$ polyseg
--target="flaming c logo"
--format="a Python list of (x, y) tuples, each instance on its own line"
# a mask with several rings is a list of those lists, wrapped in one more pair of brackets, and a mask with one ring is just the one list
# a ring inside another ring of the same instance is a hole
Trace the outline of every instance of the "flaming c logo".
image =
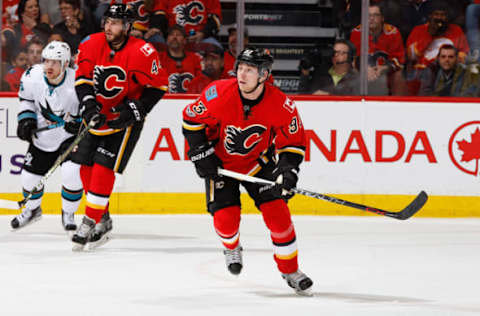
[(459, 126), (452, 134), (449, 141), (449, 155), (454, 165), (461, 171), (474, 176), (479, 176), (480, 144), (480, 121), (470, 121)]

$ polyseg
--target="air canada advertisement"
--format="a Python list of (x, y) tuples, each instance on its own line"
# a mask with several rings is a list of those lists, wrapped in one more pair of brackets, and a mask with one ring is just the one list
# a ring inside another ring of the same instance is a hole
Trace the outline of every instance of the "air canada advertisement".
[[(480, 128), (477, 105), (473, 103), (354, 101), (319, 100), (297, 101), (292, 97), (293, 103), (298, 109), (306, 131), (307, 145), (304, 163), (301, 168), (299, 186), (321, 192), (341, 194), (414, 194), (424, 189), (431, 195), (477, 196), (479, 190)], [(139, 143), (124, 174), (118, 177), (116, 191), (121, 192), (203, 192), (203, 182), (196, 176), (193, 166), (186, 155), (186, 145), (181, 129), (182, 109), (194, 99), (175, 99), (165, 98), (155, 107), (148, 117)], [(16, 137), (16, 119), (18, 104), (18, 98), (0, 98), (0, 192), (9, 193), (18, 192), (21, 187), (19, 176), (27, 144)], [(57, 171), (47, 184), (47, 192), (59, 191), (60, 176)]]

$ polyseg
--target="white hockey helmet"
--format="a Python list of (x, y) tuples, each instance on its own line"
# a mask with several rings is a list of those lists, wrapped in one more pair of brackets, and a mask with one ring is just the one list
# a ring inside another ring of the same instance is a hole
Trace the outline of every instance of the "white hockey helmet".
[(69, 66), (71, 59), (71, 51), (69, 46), (67, 43), (59, 41), (52, 41), (42, 50), (42, 59), (59, 60), (61, 63), (62, 70), (64, 70)]

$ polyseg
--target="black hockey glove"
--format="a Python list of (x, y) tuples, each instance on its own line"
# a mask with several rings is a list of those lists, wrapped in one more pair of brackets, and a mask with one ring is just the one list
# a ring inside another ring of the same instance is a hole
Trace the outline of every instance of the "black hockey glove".
[(108, 122), (107, 124), (110, 128), (117, 129), (122, 129), (132, 125), (136, 123), (140, 123), (146, 118), (147, 112), (144, 105), (138, 100), (130, 100), (126, 99), (123, 103), (111, 109), (111, 113), (120, 113), (120, 116), (116, 119)]
[(273, 187), (272, 192), (277, 197), (285, 199), (289, 199), (294, 196), (294, 192), (290, 191), (295, 188), (298, 180), (298, 168), (290, 166), (278, 166), (273, 172), (273, 178), (275, 179), (276, 185)]
[(104, 125), (106, 120), (106, 116), (105, 115), (100, 113), (102, 106), (102, 105), (95, 100), (93, 99), (89, 99), (83, 102), (82, 101), (81, 107), (82, 117), (87, 125), (90, 121), (95, 118), (96, 122), (96, 124), (92, 128), (97, 129)]
[(22, 140), (27, 141), (31, 143), (32, 141), (33, 132), (37, 127), (37, 120), (32, 118), (27, 118), (18, 122), (17, 131), (17, 136)]
[(222, 162), (215, 153), (215, 150), (213, 146), (209, 144), (203, 144), (198, 147), (191, 149), (187, 153), (190, 159), (195, 165), (196, 171), (198, 175), (202, 178), (216, 179), (220, 177), (218, 174), (218, 168), (222, 166)]
[(81, 125), (81, 121), (76, 119), (73, 119), (69, 121), (65, 121), (64, 126), (64, 128), (68, 133), (76, 135), (77, 134), (79, 130)]

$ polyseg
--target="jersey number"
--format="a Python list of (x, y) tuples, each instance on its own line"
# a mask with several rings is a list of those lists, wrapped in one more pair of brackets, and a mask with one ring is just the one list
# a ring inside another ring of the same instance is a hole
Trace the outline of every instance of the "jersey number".
[(293, 117), (291, 123), (289, 125), (289, 130), (290, 134), (293, 134), (297, 132), (298, 130), (298, 121), (296, 117)]
[(203, 114), (206, 110), (206, 108), (202, 102), (200, 100), (197, 105), (192, 106), (193, 111), (199, 115)]
[(151, 73), (157, 75), (158, 73), (158, 68), (157, 61), (155, 60), (153, 60), (151, 69)]

